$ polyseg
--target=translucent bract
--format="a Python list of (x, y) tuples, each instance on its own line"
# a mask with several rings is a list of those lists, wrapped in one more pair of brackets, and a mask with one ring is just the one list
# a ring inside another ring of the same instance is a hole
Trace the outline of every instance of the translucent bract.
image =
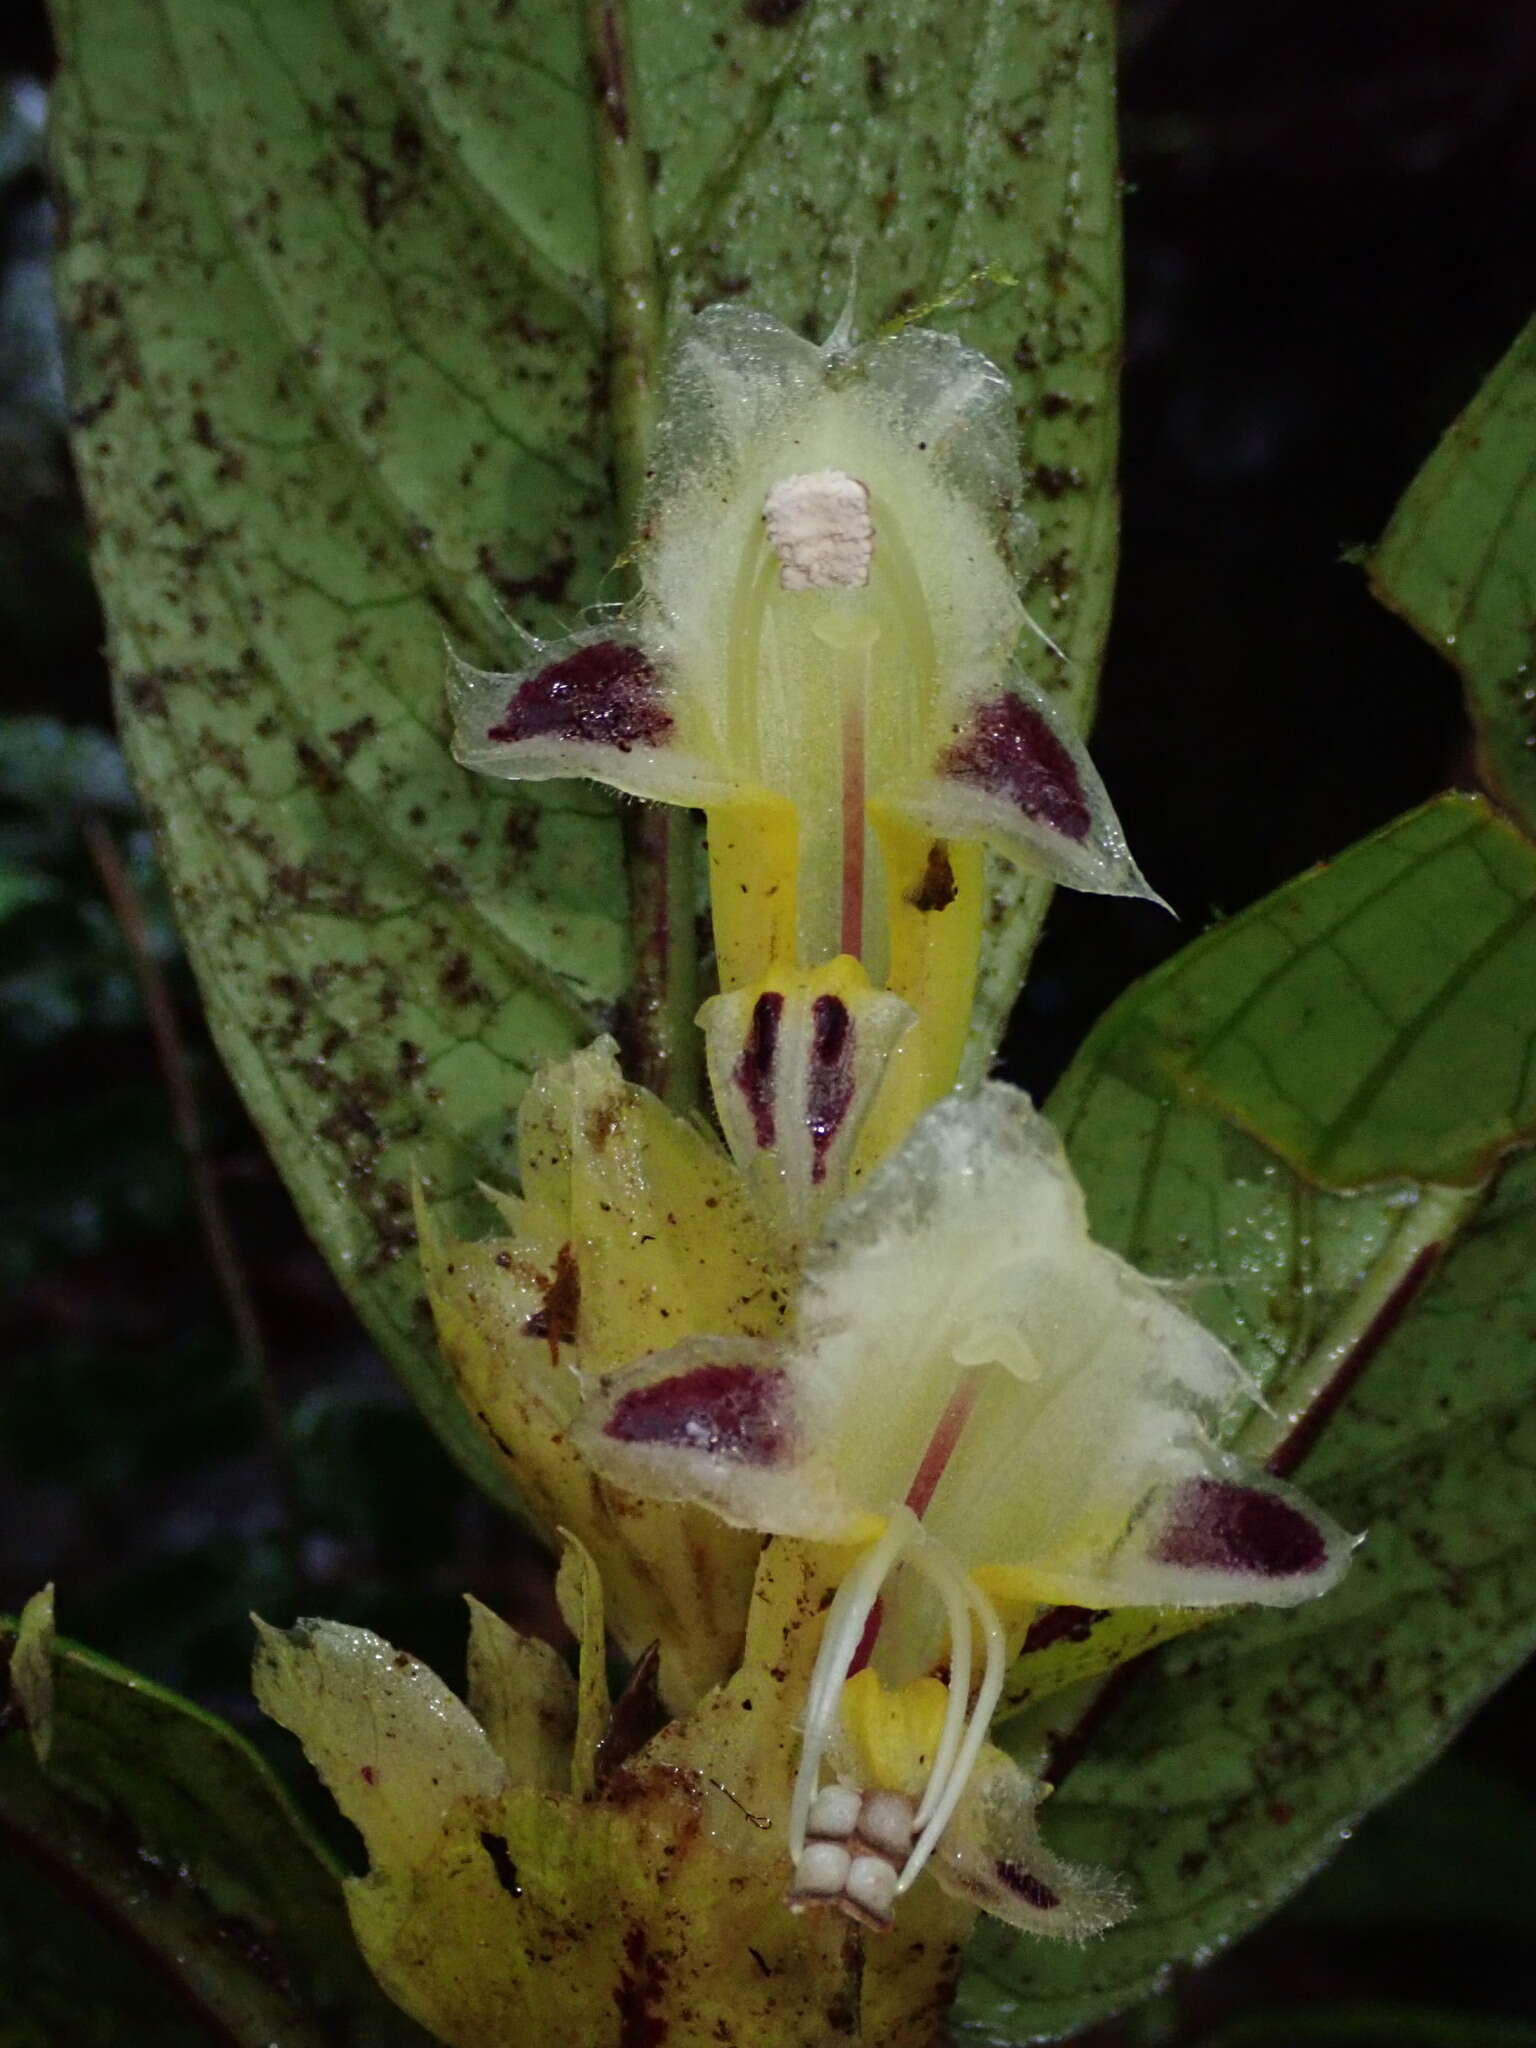
[(726, 991), (849, 954), (915, 1011), (918, 1024), (893, 1062), (912, 1115), (951, 1084), (969, 1014), (981, 934), (983, 844), (1034, 872), (1085, 890), (1146, 894), (1102, 785), (1070, 723), (1024, 672), (1036, 643), (1017, 595), (1015, 554), (1026, 540), (1012, 398), (1002, 372), (955, 337), (915, 328), (852, 350), (840, 333), (820, 349), (752, 309), (722, 305), (688, 323), (671, 358), (652, 491), (634, 551), (641, 596), (506, 674), (454, 667), (457, 757), (479, 771), (513, 778), (587, 775), (635, 796), (702, 807), (708, 812), (712, 911), (721, 985)]

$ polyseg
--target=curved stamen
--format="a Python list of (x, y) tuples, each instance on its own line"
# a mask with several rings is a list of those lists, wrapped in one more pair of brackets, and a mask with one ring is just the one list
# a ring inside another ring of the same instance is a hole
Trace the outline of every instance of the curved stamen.
[[(1005, 1634), (991, 1603), (948, 1556), (940, 1551), (932, 1564), (942, 1557), (942, 1568), (958, 1580), (985, 1641), (985, 1662), (983, 1676), (966, 1731), (948, 1774), (898, 1880), (897, 1894), (904, 1893), (913, 1883), (933, 1851), (950, 1820), (974, 1768), (1002, 1692), (1006, 1674)], [(924, 1795), (923, 1806), (927, 1809), (937, 1775), (936, 1771)]]
[(790, 1806), (789, 1845), (791, 1860), (798, 1862), (805, 1848), (806, 1822), (819, 1785), (820, 1764), (838, 1726), (842, 1689), (859, 1649), (868, 1619), (885, 1581), (920, 1526), (911, 1511), (904, 1507), (893, 1510), (884, 1533), (843, 1581), (829, 1609), (821, 1645), (808, 1689), (804, 1712), (801, 1757)]
[(954, 1768), (969, 1703), (971, 1667), (971, 1624), (964, 1589), (953, 1569), (942, 1570), (937, 1558), (928, 1555), (939, 1548), (926, 1536), (914, 1546), (912, 1560), (938, 1592), (945, 1606), (950, 1645), (949, 1673), (945, 1719), (928, 1778), (914, 1818), (914, 1826), (922, 1832)]
[[(944, 1724), (913, 1820), (917, 1835), (894, 1889), (903, 1894), (917, 1878), (951, 1820), (975, 1765), (1002, 1692), (1006, 1671), (1005, 1636), (992, 1605), (944, 1548), (930, 1539), (909, 1507), (894, 1509), (885, 1531), (844, 1580), (829, 1609), (823, 1639), (807, 1693), (800, 1760), (789, 1816), (789, 1850), (798, 1869), (806, 1852), (807, 1822), (820, 1789), (820, 1767), (838, 1725), (843, 1691), (887, 1577), (906, 1558), (928, 1579), (943, 1603), (951, 1646)], [(970, 1698), (974, 1631), (980, 1631), (984, 1652), (983, 1673), (973, 1704)]]

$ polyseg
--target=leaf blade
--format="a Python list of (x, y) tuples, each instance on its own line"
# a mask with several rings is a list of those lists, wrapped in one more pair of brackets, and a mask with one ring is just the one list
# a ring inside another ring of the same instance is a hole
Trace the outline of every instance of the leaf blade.
[[(1313, 1871), (1357, 1817), (1420, 1768), (1536, 1640), (1525, 1592), (1536, 1526), (1522, 1334), (1536, 1302), (1530, 1271), (1536, 1160), (1494, 1093), (1469, 1139), (1483, 1177), (1457, 1189), (1426, 1177), (1446, 1159), (1438, 1142), (1413, 1150), (1401, 1117), (1375, 1163), (1396, 1173), (1353, 1191), (1321, 1183), (1330, 1148), (1296, 1143), (1348, 1076), (1338, 1034), (1329, 1060), (1295, 1066), (1299, 1090), (1274, 1131), (1256, 1094), (1234, 1089), (1215, 1035), (1216, 1080), (1198, 1069), (1205, 1028), (1192, 992), (1262, 987), (1273, 970), (1273, 921), (1288, 908), (1298, 929), (1328, 931), (1369, 893), (1397, 903), (1398, 935), (1368, 919), (1355, 933), (1367, 966), (1414, 942), (1414, 904), (1446, 877), (1467, 879), (1466, 848), (1494, 849), (1536, 881), (1536, 853), (1475, 800), (1444, 798), (1220, 928), (1123, 998), (1087, 1043), (1052, 1104), (1087, 1190), (1096, 1232), (1146, 1269), (1191, 1288), (1191, 1306), (1232, 1346), (1274, 1406), (1272, 1417), (1229, 1416), (1227, 1433), (1260, 1458), (1306, 1452), (1302, 1481), (1346, 1526), (1369, 1532), (1348, 1576), (1324, 1601), (1288, 1613), (1244, 1614), (1166, 1646), (1108, 1696), (1050, 1813), (1053, 1847), (1128, 1872), (1140, 1896), (1133, 1917), (1086, 1951), (1030, 1948), (987, 1930), (977, 1939), (958, 2011), (978, 2038), (1068, 2033), (1143, 1995), (1172, 1961), (1196, 1959), (1267, 1913)], [(1318, 946), (1286, 952), (1290, 995), (1257, 1034), (1259, 1049), (1283, 1050), (1293, 1016), (1320, 1009), (1349, 962)], [(1499, 1024), (1463, 992), (1451, 1005), (1470, 1062)], [(1314, 1403), (1342, 1394), (1342, 1403), (1314, 1447), (1306, 1421)], [(1445, 985), (1457, 981), (1459, 936), (1447, 930), (1439, 948)], [(1023, 1752), (1050, 1716), (1023, 1719), (1010, 1739)], [(1357, 1080), (1380, 1056), (1370, 1037), (1355, 1049)], [(1383, 889), (1390, 872), (1416, 877), (1412, 896)], [(1194, 1020), (1170, 1057), (1170, 1019)]]
[[(306, 2048), (342, 2038), (362, 2048), (418, 2048), (427, 2038), (377, 1992), (350, 1939), (338, 1872), (307, 1830), (268, 1768), (233, 1730), (188, 1702), (72, 1643), (52, 1644), (53, 1741), (47, 1770), (39, 1766), (21, 1726), (0, 1735), (0, 1833), (11, 1848), (7, 1871), (27, 1874), (18, 1903), (37, 1948), (10, 1983), (22, 2010), (79, 2038), (115, 2039), (137, 2017), (160, 2038)], [(17, 1641), (16, 1625), (0, 1621), (0, 1668), (10, 1664)]]
[[(590, 789), (479, 784), (450, 763), (441, 700), (442, 638), (492, 664), (505, 650), (504, 607), (543, 623), (617, 590), (603, 385), (600, 194), (587, 134), (591, 89), (570, 9), (538, 0), (492, 30), (465, 0), (425, 12), (396, 0), (55, 0), (63, 68), (54, 107), (55, 164), (72, 213), (60, 274), (75, 333), (76, 452), (94, 524), (127, 752), (153, 817), (220, 1046), (315, 1234), (372, 1331), (447, 1444), (487, 1490), (508, 1497), (451, 1395), (423, 1316), (407, 1211), (413, 1172), (470, 1220), (475, 1180), (510, 1183), (509, 1115), (533, 1068), (599, 1031), (630, 974), (617, 813)], [(1119, 291), (1108, 9), (1098, 0), (1057, 0), (1025, 11), (885, 0), (852, 25), (820, 8), (709, 6), (709, 21), (644, 0), (633, 9), (637, 110), (656, 168), (654, 207), (672, 311), (742, 289), (791, 320), (830, 326), (858, 238), (866, 327), (990, 264), (1021, 280), (958, 311), (952, 322), (1016, 373), (1032, 515), (1029, 602), (1075, 666), (1040, 652), (1041, 678), (1087, 704), (1102, 644), (1113, 565)], [(999, 871), (970, 1065), (984, 1065), (1022, 974), (1049, 892)], [(851, 93), (864, 110), (852, 143), (841, 113)]]
[[(392, 386), (390, 417), (347, 425), (322, 361), (312, 381), (294, 339), (317, 314), (313, 225), (269, 218), (268, 276), (236, 243), (261, 236), (260, 204), (234, 230), (228, 188), (278, 190), (256, 175), (266, 123), (227, 119), (220, 153), (181, 87), (182, 62), (237, 100), (251, 63), (256, 16), (135, 6), (131, 25), (79, 4), (58, 10), (66, 63), (58, 120), (60, 167), (76, 198), (75, 235), (63, 269), (80, 339), (75, 381), (87, 413), (105, 408), (79, 442), (111, 625), (121, 720), (133, 768), (154, 814), (216, 1030), (306, 1218), (375, 1333), (457, 1455), (495, 1492), (499, 1485), (436, 1366), (408, 1261), (410, 1171), (450, 1196), (511, 1173), (506, 1128), (517, 1089), (538, 1060), (586, 1040), (623, 977), (617, 837), (609, 808), (586, 790), (521, 796), (481, 789), (448, 761), (440, 700), (442, 624), (488, 641), (497, 579), (550, 574), (543, 528), (499, 536), (488, 503), (519, 483), (518, 455), (472, 463), (479, 428), (427, 434), (424, 389)], [(378, 310), (351, 275), (316, 351), (361, 367)], [(487, 538), (483, 561), (472, 521), (421, 541), (449, 495), (441, 450), (452, 443)], [(323, 65), (341, 17), (306, 8), (299, 42)], [(342, 140), (329, 162), (366, 216), (370, 186)], [(508, 284), (481, 280), (480, 317), (516, 311)], [(503, 412), (522, 382), (501, 372), (490, 377)], [(412, 449), (437, 450), (417, 475)]]
[(1370, 584), (1377, 595), (1453, 661), (1462, 674), (1483, 770), (1490, 786), (1529, 831), (1536, 826), (1536, 759), (1533, 755), (1533, 621), (1536, 617), (1536, 357), (1535, 321), (1529, 323), (1442, 439), (1403, 496), (1382, 539), (1369, 558)]

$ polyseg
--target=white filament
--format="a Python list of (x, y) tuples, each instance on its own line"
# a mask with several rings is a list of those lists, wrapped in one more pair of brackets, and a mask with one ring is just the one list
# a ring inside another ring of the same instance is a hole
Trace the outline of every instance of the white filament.
[[(843, 1689), (884, 1583), (907, 1556), (929, 1581), (943, 1602), (950, 1637), (950, 1664), (944, 1725), (913, 1822), (918, 1833), (895, 1887), (898, 1895), (911, 1887), (950, 1822), (975, 1765), (1003, 1690), (1006, 1672), (1005, 1632), (991, 1604), (946, 1550), (931, 1540), (910, 1508), (894, 1509), (883, 1534), (844, 1580), (829, 1609), (822, 1642), (807, 1694), (800, 1761), (789, 1814), (789, 1851), (797, 1866), (806, 1847), (807, 1820), (820, 1790), (820, 1767), (837, 1729)], [(982, 1678), (973, 1704), (969, 1698), (976, 1630), (981, 1636), (984, 1655)]]
[(918, 1528), (917, 1517), (903, 1506), (893, 1512), (883, 1535), (842, 1583), (828, 1611), (822, 1642), (812, 1676), (805, 1704), (801, 1758), (790, 1806), (789, 1845), (791, 1860), (798, 1862), (805, 1845), (807, 1819), (819, 1786), (820, 1765), (837, 1727), (843, 1686), (883, 1584)]
[(948, 1776), (898, 1880), (897, 1894), (904, 1893), (914, 1882), (947, 1827), (972, 1772), (1002, 1692), (1006, 1674), (1005, 1640), (1002, 1626), (990, 1602), (946, 1555), (943, 1566), (960, 1580), (985, 1643), (985, 1661), (983, 1677), (965, 1735)]
[(914, 1826), (921, 1834), (952, 1771), (960, 1745), (970, 1693), (971, 1663), (971, 1630), (962, 1575), (948, 1564), (947, 1556), (928, 1539), (916, 1544), (913, 1561), (939, 1593), (945, 1607), (950, 1646), (950, 1663), (945, 1719), (925, 1789), (914, 1818)]

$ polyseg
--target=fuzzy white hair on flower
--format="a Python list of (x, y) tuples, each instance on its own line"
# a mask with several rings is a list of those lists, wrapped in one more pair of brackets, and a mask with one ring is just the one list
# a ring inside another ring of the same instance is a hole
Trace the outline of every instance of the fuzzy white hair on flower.
[[(1236, 1361), (1170, 1294), (1089, 1237), (1084, 1199), (1051, 1126), (1020, 1092), (997, 1083), (929, 1111), (904, 1145), (831, 1213), (808, 1256), (792, 1326), (782, 1342), (697, 1338), (607, 1377), (580, 1427), (594, 1465), (634, 1492), (704, 1505), (730, 1524), (859, 1548), (828, 1613), (804, 1711), (801, 1770), (788, 1823), (797, 1901), (812, 1902), (877, 1851), (854, 1830), (846, 1873), (822, 1831), (823, 1767), (854, 1749), (853, 1788), (897, 1792), (911, 1801), (911, 1835), (888, 1880), (865, 1868), (833, 1901), (874, 1925), (930, 1860), (940, 1882), (1026, 1925), (1052, 1923), (1047, 1896), (1068, 1904), (1054, 1924), (1079, 1930), (1109, 1911), (1110, 1894), (1064, 1872), (1045, 1877), (1029, 1817), (1038, 1798), (984, 1742), (1003, 1684), (1005, 1621), (1054, 1603), (1092, 1608), (1294, 1604), (1328, 1589), (1347, 1565), (1351, 1540), (1296, 1490), (1218, 1449), (1209, 1426), (1246, 1386)], [(1015, 1816), (1012, 1846), (980, 1847), (998, 1797), (976, 1803), (983, 1779)], [(895, 1747), (878, 1733), (893, 1712), (917, 1719)]]
[(585, 775), (632, 795), (707, 810), (715, 943), (723, 989), (745, 988), (783, 965), (809, 971), (847, 954), (917, 1013), (919, 1025), (899, 1059), (913, 1073), (912, 1114), (949, 1087), (970, 1006), (984, 915), (983, 846), (1050, 880), (1091, 891), (1149, 895), (1071, 717), (1021, 666), (1035, 650), (1016, 586), (1023, 492), (1013, 395), (1002, 371), (955, 336), (916, 327), (852, 348), (844, 326), (820, 349), (758, 310), (724, 304), (687, 321), (670, 356), (651, 489), (632, 554), (641, 585), (635, 602), (501, 674), (454, 662), (450, 683), (457, 758), (471, 769), (511, 779)]

